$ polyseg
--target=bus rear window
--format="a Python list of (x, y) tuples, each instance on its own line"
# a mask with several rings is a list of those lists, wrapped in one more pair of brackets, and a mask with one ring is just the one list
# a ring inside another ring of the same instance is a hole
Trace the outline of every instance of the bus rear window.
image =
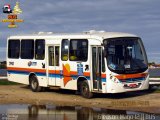
[(34, 40), (22, 40), (21, 43), (21, 58), (24, 59), (33, 59), (34, 55)]
[(19, 58), (20, 48), (20, 40), (9, 40), (8, 45), (8, 58)]

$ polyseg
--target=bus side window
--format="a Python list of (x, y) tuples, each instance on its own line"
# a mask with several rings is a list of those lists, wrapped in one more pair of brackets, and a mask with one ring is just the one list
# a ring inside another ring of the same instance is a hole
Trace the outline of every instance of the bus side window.
[(39, 60), (43, 60), (45, 56), (45, 40), (41, 40), (39, 39), (38, 41), (38, 38), (35, 42), (35, 59)]
[(26, 40), (21, 40), (21, 58), (24, 59), (33, 59), (34, 57), (34, 40), (30, 39), (24, 39)]
[(68, 60), (68, 54), (69, 44), (69, 40), (65, 39), (63, 39), (62, 42), (61, 55), (61, 60), (66, 61)]
[(71, 57), (69, 57), (71, 61), (87, 61), (88, 55), (88, 40), (86, 39), (73, 39), (71, 40), (70, 41), (70, 49), (69, 54), (70, 52), (69, 56)]
[(20, 40), (9, 40), (8, 47), (8, 58), (19, 58), (20, 50)]

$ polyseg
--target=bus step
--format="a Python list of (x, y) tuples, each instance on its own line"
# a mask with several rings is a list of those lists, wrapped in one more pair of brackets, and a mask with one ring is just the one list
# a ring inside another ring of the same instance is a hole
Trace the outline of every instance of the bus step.
[(60, 88), (60, 86), (49, 86), (50, 89), (59, 90)]
[(98, 93), (102, 93), (102, 90), (93, 90), (92, 92)]

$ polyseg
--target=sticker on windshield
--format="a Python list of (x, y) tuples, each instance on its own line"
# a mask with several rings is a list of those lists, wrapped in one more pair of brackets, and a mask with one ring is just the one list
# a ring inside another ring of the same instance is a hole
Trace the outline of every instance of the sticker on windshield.
[(109, 55), (110, 54), (115, 54), (115, 48), (109, 47), (111, 48), (108, 48)]
[(132, 67), (128, 64), (129, 65), (124, 65), (125, 68), (128, 69)]
[(115, 70), (116, 69), (116, 65), (115, 65), (111, 63), (109, 66), (111, 69)]

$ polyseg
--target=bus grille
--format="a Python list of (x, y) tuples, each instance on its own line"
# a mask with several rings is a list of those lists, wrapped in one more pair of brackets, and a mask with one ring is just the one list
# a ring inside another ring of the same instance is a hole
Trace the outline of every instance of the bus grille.
[(120, 82), (125, 83), (129, 83), (140, 82), (146, 79), (143, 77), (139, 78), (134, 78), (124, 79), (120, 80)]

